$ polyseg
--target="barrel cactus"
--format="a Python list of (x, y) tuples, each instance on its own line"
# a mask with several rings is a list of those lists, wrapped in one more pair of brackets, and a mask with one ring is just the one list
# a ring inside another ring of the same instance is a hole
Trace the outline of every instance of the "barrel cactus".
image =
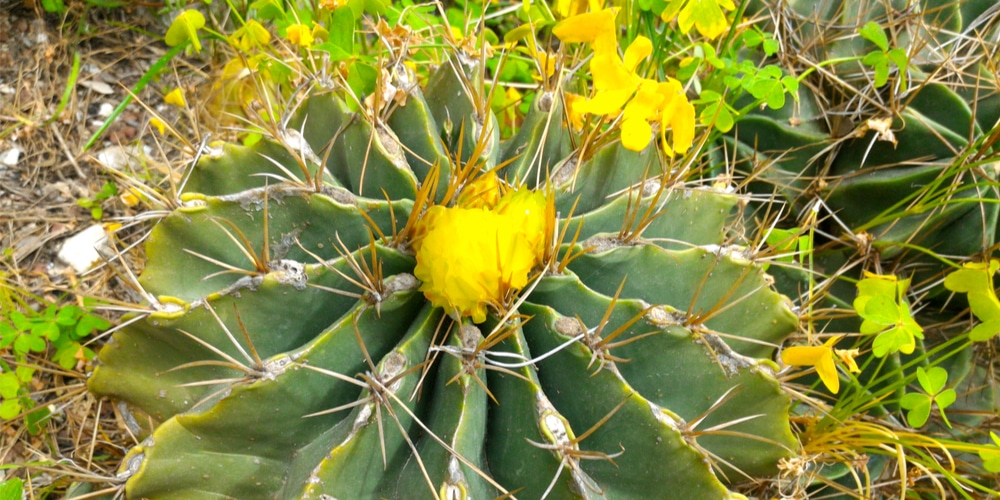
[[(501, 142), (476, 59), (459, 53), (439, 68), (422, 88), (404, 64), (389, 65), (373, 104), (339, 86), (316, 83), (272, 136), (252, 146), (211, 145), (187, 176), (178, 205), (156, 225), (146, 244), (148, 260), (139, 278), (151, 312), (130, 322), (104, 347), (89, 383), (91, 391), (119, 400), (148, 435), (122, 462), (129, 498), (629, 498), (737, 499), (740, 484), (778, 473), (778, 463), (799, 451), (788, 420), (789, 398), (776, 378), (772, 351), (799, 326), (797, 315), (727, 228), (740, 200), (724, 179), (697, 182), (654, 147), (635, 153), (612, 139), (589, 144), (571, 131), (560, 91), (542, 89), (516, 134)], [(392, 106), (377, 104), (389, 94)]]

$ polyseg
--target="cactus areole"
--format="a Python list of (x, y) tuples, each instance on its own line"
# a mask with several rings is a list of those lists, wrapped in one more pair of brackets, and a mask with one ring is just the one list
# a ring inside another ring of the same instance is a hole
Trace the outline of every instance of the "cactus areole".
[(776, 474), (778, 461), (798, 452), (788, 421), (789, 399), (776, 379), (773, 351), (799, 324), (786, 299), (772, 290), (764, 271), (730, 243), (726, 225), (739, 198), (717, 183), (688, 182), (656, 146), (635, 153), (613, 139), (578, 149), (558, 94), (541, 93), (516, 134), (500, 142), (494, 117), (474, 105), (482, 82), (456, 72), (458, 65), (444, 65), (423, 88), (409, 86), (405, 102), (387, 115), (346, 104), (343, 92), (318, 91), (301, 102), (280, 135), (249, 147), (217, 145), (193, 167), (178, 206), (155, 226), (146, 245), (148, 260), (140, 279), (151, 311), (114, 333), (88, 383), (93, 392), (117, 399), (138, 424), (145, 439), (126, 456), (121, 471), (128, 498), (448, 498), (657, 498), (724, 499), (753, 478)]

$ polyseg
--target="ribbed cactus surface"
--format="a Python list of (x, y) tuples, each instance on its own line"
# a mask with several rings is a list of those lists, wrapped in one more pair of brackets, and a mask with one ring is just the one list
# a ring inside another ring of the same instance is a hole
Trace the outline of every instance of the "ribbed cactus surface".
[[(284, 131), (251, 147), (220, 145), (205, 155), (191, 171), (179, 206), (155, 226), (146, 246), (148, 261), (140, 278), (154, 312), (122, 328), (102, 351), (89, 385), (94, 392), (124, 401), (150, 433), (124, 461), (129, 498), (496, 498), (733, 498), (732, 486), (777, 472), (777, 462), (798, 452), (788, 421), (789, 399), (776, 380), (772, 352), (799, 324), (786, 299), (773, 291), (766, 273), (730, 241), (725, 227), (739, 198), (720, 185), (687, 183), (651, 148), (636, 154), (613, 142), (575, 149), (557, 93), (540, 93), (519, 132), (501, 144), (492, 115), (484, 111), (456, 73), (455, 65), (444, 65), (424, 89), (399, 83), (408, 97), (393, 110), (376, 113), (350, 104), (342, 91), (316, 91), (296, 108)], [(546, 260), (533, 268), (527, 284), (478, 323), (431, 304), (415, 275), (414, 235), (429, 207), (494, 171), (505, 183), (544, 193), (549, 205)]]

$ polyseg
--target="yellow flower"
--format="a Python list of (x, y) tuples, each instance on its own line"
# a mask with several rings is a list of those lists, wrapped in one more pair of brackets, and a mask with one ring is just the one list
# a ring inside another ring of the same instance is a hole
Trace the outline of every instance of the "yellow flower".
[(286, 28), (286, 38), (292, 43), (304, 48), (307, 48), (311, 46), (314, 40), (311, 30), (308, 26), (301, 24), (294, 24)]
[[(564, 43), (593, 43), (599, 39), (603, 42), (610, 36), (612, 43), (615, 43), (615, 19), (618, 9), (604, 9), (600, 11), (581, 14), (567, 18), (560, 22), (553, 28), (552, 33)], [(595, 51), (599, 50), (595, 46)], [(607, 48), (602, 46), (601, 49)]]
[(151, 118), (149, 123), (162, 135), (165, 133), (166, 128), (166, 124), (157, 118)]
[(583, 116), (584, 112), (579, 109), (581, 104), (583, 104), (586, 100), (584, 97), (577, 94), (566, 92), (564, 95), (566, 110), (566, 114), (574, 131), (578, 132), (583, 129)]
[(417, 264), (413, 274), (422, 281), (421, 289), (429, 301), (456, 316), (471, 316), (474, 322), (480, 323), (486, 319), (487, 305), (501, 306), (508, 291), (522, 288), (527, 284), (530, 271), (540, 263), (544, 250), (544, 239), (546, 220), (546, 199), (544, 194), (524, 189), (507, 192), (497, 203), (495, 211), (482, 206), (475, 208), (433, 206), (422, 217), (418, 232), (427, 231), (414, 242)]
[(787, 365), (794, 366), (814, 366), (818, 375), (825, 386), (835, 395), (839, 392), (840, 383), (834, 359), (834, 355), (847, 365), (848, 370), (852, 373), (861, 372), (853, 358), (859, 354), (857, 349), (846, 350), (834, 349), (833, 347), (844, 335), (838, 335), (831, 338), (821, 346), (793, 346), (784, 349), (781, 354), (782, 361)]
[[(544, 237), (547, 220), (545, 213), (547, 200), (543, 192), (526, 189), (523, 188), (507, 192), (499, 201), (496, 206), (495, 211), (504, 217), (507, 225), (506, 229), (514, 232), (513, 237), (529, 250), (532, 263), (529, 269), (541, 261), (544, 255), (545, 245)], [(520, 285), (514, 286), (514, 288), (521, 288), (526, 281)]]
[[(659, 83), (658, 91), (665, 96), (665, 100), (660, 109), (660, 125), (661, 145), (666, 154), (672, 157), (674, 153), (685, 153), (693, 144), (695, 132), (695, 111), (693, 105), (689, 102), (679, 81), (670, 78), (667, 82)], [(665, 135), (668, 128), (672, 131), (672, 147), (667, 144)]]
[(164, 102), (168, 104), (183, 108), (187, 106), (183, 93), (182, 89), (178, 87), (173, 90), (164, 96)]
[(498, 177), (493, 173), (486, 173), (467, 183), (460, 193), (456, 201), (457, 206), (464, 208), (484, 208), (491, 209), (496, 206), (500, 198), (500, 183)]

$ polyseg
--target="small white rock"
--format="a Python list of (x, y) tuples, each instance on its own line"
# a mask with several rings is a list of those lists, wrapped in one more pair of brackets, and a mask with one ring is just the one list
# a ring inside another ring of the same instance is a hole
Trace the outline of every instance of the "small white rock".
[(81, 81), (77, 84), (101, 94), (106, 95), (110, 95), (114, 93), (114, 91), (111, 86), (104, 82), (98, 81)]
[(97, 249), (98, 246), (107, 246), (107, 234), (101, 224), (95, 224), (65, 240), (57, 256), (60, 261), (70, 266), (79, 274), (86, 272), (101, 259)]
[(21, 150), (15, 147), (4, 152), (0, 154), (0, 164), (5, 166), (12, 167), (16, 166), (22, 152)]
[(96, 154), (96, 160), (106, 167), (118, 170), (122, 170), (127, 167), (136, 168), (140, 168), (143, 164), (142, 159), (149, 156), (151, 149), (147, 146), (132, 145), (128, 146), (114, 145), (103, 149)]
[(101, 118), (106, 118), (110, 116), (114, 110), (114, 106), (109, 103), (102, 103), (99, 108), (97, 115)]

